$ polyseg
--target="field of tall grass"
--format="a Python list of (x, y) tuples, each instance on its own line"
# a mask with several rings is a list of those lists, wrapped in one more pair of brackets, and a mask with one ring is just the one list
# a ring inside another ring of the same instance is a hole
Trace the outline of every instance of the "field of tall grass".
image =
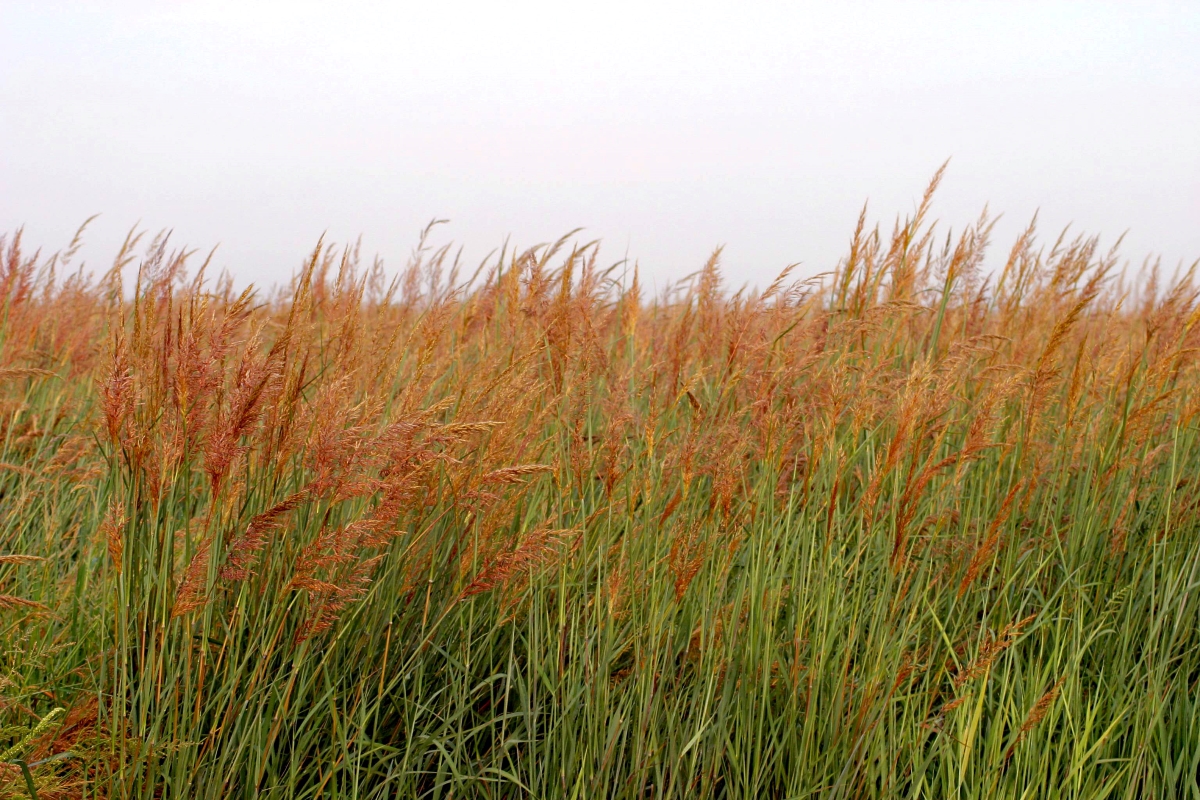
[(1161, 280), (1084, 237), (1041, 242), (1032, 227), (984, 270), (990, 218), (949, 237), (931, 221), (932, 187), (912, 217), (882, 231), (862, 219), (836, 272), (750, 291), (723, 284), (718, 253), (696, 274), (652, 297), (631, 265), (607, 266), (596, 244), (569, 237), (548, 246), (496, 252), (477, 270), (460, 269), (451, 250), (421, 246), (398, 274), (360, 262), (358, 250), (321, 245), (287, 288), (240, 294), (166, 239), (131, 236), (108, 272), (77, 267), (78, 243), (49, 258), (4, 238), (0, 301), (0, 796), (186, 798), (585, 798), (1200, 797), (1200, 305), (1194, 270)]

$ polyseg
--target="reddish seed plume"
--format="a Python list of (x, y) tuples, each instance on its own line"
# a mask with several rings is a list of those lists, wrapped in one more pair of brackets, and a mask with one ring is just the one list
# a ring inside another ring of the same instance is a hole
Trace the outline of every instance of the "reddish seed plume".
[(102, 385), (100, 391), (101, 408), (104, 416), (109, 439), (114, 444), (119, 442), (121, 433), (126, 421), (133, 409), (133, 380), (126, 350), (123, 342), (118, 340), (110, 373)]
[(201, 542), (185, 570), (176, 592), (172, 609), (172, 618), (177, 618), (204, 606), (208, 600), (207, 589), (207, 579), (209, 559), (212, 542), (207, 536)]
[(47, 610), (46, 605), (28, 599), (6, 594), (0, 594), (0, 610), (26, 609), (27, 610)]
[(515, 547), (500, 553), (488, 560), (478, 574), (462, 591), (461, 597), (465, 598), (493, 590), (515, 580), (525, 578), (538, 567), (551, 563), (560, 550), (560, 546), (578, 535), (578, 531), (571, 529), (556, 529), (542, 528), (524, 535)]
[(1027, 715), (1020, 728), (1016, 737), (1006, 750), (1004, 754), (1004, 761), (1009, 761), (1020, 742), (1043, 720), (1058, 697), (1065, 678), (1059, 678), (1036, 702)]
[(674, 594), (677, 601), (681, 600), (703, 565), (709, 544), (701, 538), (698, 524), (688, 528), (678, 530), (673, 538), (668, 560), (674, 579)]
[(997, 657), (1016, 642), (1024, 628), (1035, 619), (1037, 615), (1032, 615), (1007, 625), (996, 635), (988, 634), (980, 645), (976, 657), (956, 671), (954, 678), (955, 686), (961, 686), (988, 671)]
[(115, 500), (110, 505), (101, 524), (101, 532), (105, 539), (110, 560), (116, 570), (121, 571), (123, 563), (125, 525), (127, 521), (124, 504)]
[(256, 555), (267, 543), (268, 534), (281, 527), (283, 518), (303, 503), (309, 496), (307, 491), (300, 491), (289, 496), (265, 512), (255, 516), (242, 534), (235, 538), (229, 545), (229, 556), (220, 574), (223, 579), (232, 581), (245, 580), (250, 577), (251, 572), (250, 568)]

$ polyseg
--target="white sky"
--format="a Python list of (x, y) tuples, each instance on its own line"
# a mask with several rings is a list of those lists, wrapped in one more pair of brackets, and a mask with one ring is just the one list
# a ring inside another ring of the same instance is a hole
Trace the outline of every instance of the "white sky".
[(1040, 208), (1044, 238), (1068, 224), (1111, 241), (1128, 228), (1124, 253), (1134, 261), (1160, 253), (1168, 267), (1200, 257), (1200, 2), (719, 2), (392, 2), (68, 3), (0, 1), (0, 231), (24, 224), (30, 241), (57, 250), (86, 216), (102, 211), (84, 250), (92, 267), (103, 267), (130, 225), (175, 228), (175, 241), (206, 249), (219, 242), (217, 263), (245, 282), (273, 283), (286, 278), (324, 230), (337, 242), (363, 236), (364, 248), (398, 267), (429, 218), (449, 217), (440, 239), (461, 241), (473, 262), (508, 237), (524, 247), (583, 225), (612, 262), (628, 252), (657, 283), (692, 272), (722, 242), (729, 281), (764, 283), (788, 262), (801, 261), (807, 274), (831, 268), (843, 252), (863, 201), (889, 226), (895, 213), (908, 211), (939, 163), (953, 158), (936, 211), (954, 227), (975, 218), (985, 203), (1004, 214), (996, 251)]

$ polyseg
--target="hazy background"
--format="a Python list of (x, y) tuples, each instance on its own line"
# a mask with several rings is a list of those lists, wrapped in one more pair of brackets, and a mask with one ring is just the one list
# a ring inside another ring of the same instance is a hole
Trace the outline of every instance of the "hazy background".
[(1133, 260), (1160, 253), (1168, 267), (1200, 257), (1200, 2), (826, 2), (380, 3), (0, 3), (0, 231), (25, 224), (29, 242), (57, 249), (87, 215), (103, 212), (87, 239), (89, 265), (103, 267), (130, 225), (175, 228), (175, 241), (205, 248), (220, 242), (217, 261), (246, 283), (285, 280), (324, 230), (338, 242), (363, 236), (364, 248), (398, 267), (430, 217), (449, 217), (438, 241), (457, 239), (473, 262), (508, 237), (524, 247), (584, 225), (613, 262), (628, 253), (658, 284), (696, 269), (715, 245), (724, 243), (730, 281), (763, 283), (792, 260), (812, 274), (832, 267), (843, 251), (863, 201), (885, 222), (908, 210), (940, 162), (953, 158), (936, 211), (955, 227), (977, 216), (984, 203), (1005, 214), (996, 246), (997, 257), (1038, 207), (1049, 238), (1065, 224), (1112, 239), (1128, 228), (1124, 253)]

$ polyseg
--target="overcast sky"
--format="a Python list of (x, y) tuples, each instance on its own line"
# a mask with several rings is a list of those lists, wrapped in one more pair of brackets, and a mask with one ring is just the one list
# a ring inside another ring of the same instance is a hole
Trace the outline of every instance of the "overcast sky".
[(175, 241), (205, 248), (220, 243), (217, 262), (246, 283), (283, 281), (324, 231), (337, 242), (357, 238), (392, 265), (403, 263), (425, 221), (449, 217), (439, 241), (454, 239), (476, 260), (506, 238), (527, 246), (584, 226), (613, 262), (627, 253), (659, 284), (697, 269), (714, 246), (725, 243), (729, 281), (763, 283), (793, 260), (808, 274), (831, 268), (842, 254), (863, 201), (887, 225), (909, 209), (938, 165), (952, 158), (936, 212), (950, 226), (975, 218), (985, 203), (1003, 214), (998, 252), (1040, 207), (1043, 234), (1052, 237), (1065, 223), (1110, 241), (1128, 228), (1124, 253), (1133, 261), (1159, 253), (1168, 266), (1200, 257), (1200, 2), (751, 2), (398, 2), (64, 3), (0, 1), (0, 230), (25, 225), (29, 241), (56, 250), (84, 218), (100, 211), (85, 252), (94, 268), (110, 259), (127, 227), (174, 228)]

